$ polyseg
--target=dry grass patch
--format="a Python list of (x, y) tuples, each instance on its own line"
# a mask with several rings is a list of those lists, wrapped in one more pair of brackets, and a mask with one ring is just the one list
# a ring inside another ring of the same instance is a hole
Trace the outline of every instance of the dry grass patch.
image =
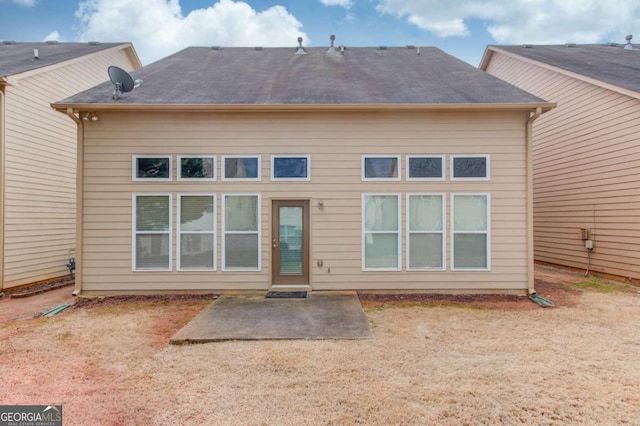
[(64, 404), (65, 425), (116, 425), (127, 424), (154, 425), (247, 425), (294, 424), (298, 425), (395, 424), (483, 425), (488, 424), (640, 424), (640, 370), (636, 368), (640, 353), (640, 295), (629, 293), (598, 293), (554, 285), (551, 276), (542, 277), (550, 294), (566, 298), (556, 309), (543, 309), (529, 301), (511, 301), (534, 309), (473, 308), (459, 304), (414, 303), (383, 310), (374, 306), (366, 310), (376, 338), (368, 341), (278, 341), (228, 342), (179, 346), (167, 345), (167, 339), (186, 321), (202, 309), (203, 301), (124, 301), (112, 305), (77, 308), (48, 319), (13, 323), (0, 328), (0, 363), (3, 385), (0, 389), (0, 404)]

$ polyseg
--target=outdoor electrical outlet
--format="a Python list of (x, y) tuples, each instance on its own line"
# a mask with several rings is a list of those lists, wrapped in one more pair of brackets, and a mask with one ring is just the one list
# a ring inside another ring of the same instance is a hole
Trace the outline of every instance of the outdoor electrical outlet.
[(589, 232), (587, 229), (583, 228), (582, 227), (579, 231), (579, 235), (582, 240), (588, 240), (589, 238)]
[(589, 250), (592, 250), (594, 245), (592, 240), (585, 240), (585, 248)]

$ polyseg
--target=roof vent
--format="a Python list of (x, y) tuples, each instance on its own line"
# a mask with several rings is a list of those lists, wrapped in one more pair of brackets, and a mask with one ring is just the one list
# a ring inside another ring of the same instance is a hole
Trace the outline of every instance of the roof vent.
[(219, 50), (222, 48), (219, 46), (211, 46), (211, 50)]
[(342, 44), (339, 48), (341, 54), (344, 55), (346, 48), (347, 47), (343, 45)]
[(626, 50), (633, 50), (633, 47), (631, 43), (632, 35), (627, 35), (625, 38), (626, 42), (627, 42), (624, 48)]
[(387, 50), (387, 46), (379, 46), (378, 49), (381, 50)]
[(613, 42), (607, 42), (606, 45), (612, 47), (618, 47), (619, 45), (619, 43)]
[(101, 43), (98, 41), (89, 41), (88, 44), (94, 46), (98, 45)]
[(576, 43), (566, 43), (565, 46), (566, 47), (572, 48), (577, 47)]
[(33, 49), (33, 60), (38, 60), (40, 59), (39, 54), (39, 50), (37, 49)]
[(307, 53), (302, 45), (303, 39), (302, 37), (298, 37), (297, 42), (298, 40), (299, 45), (297, 49), (295, 54), (298, 55), (303, 55)]
[(264, 48), (261, 46), (257, 46), (253, 48), (255, 49), (254, 50), (258, 51), (262, 51)]
[(56, 40), (48, 40), (44, 42), (48, 45), (56, 45), (60, 43)]
[(416, 46), (414, 45), (407, 45), (406, 48), (412, 50), (416, 48)]
[(334, 36), (336, 35), (330, 35), (330, 43), (331, 43), (329, 48), (327, 52), (328, 53), (334, 53), (336, 50), (334, 46), (334, 42), (336, 37)]
[(4, 43), (2, 44), (7, 45), (12, 45), (16, 44), (16, 42), (12, 40), (7, 40), (2, 42)]
[(533, 48), (533, 45), (529, 44), (523, 44), (522, 47), (525, 48)]

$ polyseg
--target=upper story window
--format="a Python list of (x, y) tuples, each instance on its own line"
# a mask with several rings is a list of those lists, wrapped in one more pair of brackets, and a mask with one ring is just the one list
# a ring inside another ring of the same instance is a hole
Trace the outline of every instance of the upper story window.
[(212, 181), (216, 180), (216, 157), (211, 155), (200, 155), (184, 156), (180, 155), (178, 159), (179, 170), (178, 175), (178, 180), (201, 180)]
[(445, 177), (444, 172), (444, 156), (431, 156), (411, 155), (407, 157), (407, 163), (406, 167), (407, 171), (407, 180), (444, 180)]
[(261, 167), (260, 156), (241, 156), (230, 155), (226, 156), (222, 156), (222, 181), (260, 181), (261, 177)]
[(132, 160), (132, 175), (134, 181), (171, 181), (172, 177), (172, 163), (170, 155), (135, 155)]
[(273, 155), (271, 158), (271, 181), (309, 181), (311, 177), (310, 166), (310, 155)]
[(451, 155), (451, 180), (490, 180), (490, 157), (487, 155)]
[(375, 180), (400, 180), (400, 156), (370, 155), (362, 155), (362, 181)]

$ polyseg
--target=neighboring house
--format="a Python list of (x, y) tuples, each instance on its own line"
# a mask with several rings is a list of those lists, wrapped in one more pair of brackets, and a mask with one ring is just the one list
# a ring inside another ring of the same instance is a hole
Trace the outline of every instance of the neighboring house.
[[(522, 46), (489, 46), (484, 55), (480, 68), (524, 90), (556, 103), (558, 107), (535, 123), (533, 160), (534, 164), (534, 217), (535, 259), (539, 261), (640, 280), (640, 146), (638, 142), (640, 127), (640, 51), (611, 43), (606, 45)], [(593, 244), (590, 253), (585, 246)]]
[[(99, 293), (247, 289), (290, 289), (335, 290), (346, 289), (524, 293), (533, 286), (533, 270), (527, 150), (530, 123), (552, 105), (433, 48), (349, 48), (342, 52), (324, 48), (217, 48), (192, 47), (136, 71), (132, 77), (144, 80), (142, 87), (112, 100), (112, 84), (103, 84), (53, 105), (62, 112), (69, 110), (78, 125), (82, 195), (76, 291)], [(81, 121), (86, 114), (98, 117), (99, 121)]]
[(1, 42), (0, 48), (0, 291), (63, 276), (69, 272), (65, 266), (71, 257), (75, 257), (76, 207), (76, 152), (77, 130), (75, 124), (51, 108), (50, 103), (108, 80), (106, 65), (116, 64), (129, 70), (138, 69), (141, 65), (131, 44), (71, 43), (46, 42), (42, 43), (25, 43)]

